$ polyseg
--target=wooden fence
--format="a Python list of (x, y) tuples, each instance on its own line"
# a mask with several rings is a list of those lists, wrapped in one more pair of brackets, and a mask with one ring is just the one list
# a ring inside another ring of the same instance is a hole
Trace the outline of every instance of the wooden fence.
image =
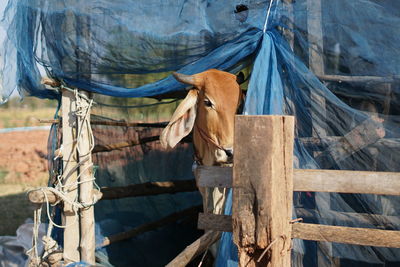
[[(189, 258), (183, 254), (185, 260), (177, 264), (175, 260), (168, 266), (183, 266), (211, 243), (218, 239), (221, 231), (233, 231), (234, 243), (238, 246), (240, 266), (290, 266), (291, 238), (373, 246), (400, 247), (400, 231), (395, 231), (302, 223), (292, 220), (292, 201), (293, 191), (353, 193), (394, 195), (400, 195), (400, 173), (379, 172), (293, 169), (294, 118), (289, 116), (237, 116), (235, 120), (235, 163), (233, 167), (199, 167), (196, 174), (198, 187), (212, 187), (233, 188), (233, 216), (200, 213), (198, 217), (198, 228), (206, 230), (211, 230), (189, 247), (193, 252)], [(63, 141), (63, 151), (64, 172), (69, 176), (64, 182), (65, 187), (71, 186), (66, 194), (72, 199), (79, 199), (81, 203), (88, 203), (94, 198), (101, 200), (140, 196), (193, 191), (197, 190), (195, 180), (181, 181), (156, 182), (112, 188), (102, 188), (101, 193), (93, 188), (92, 183), (81, 181), (90, 181), (92, 175), (90, 166), (91, 160), (88, 144), (84, 141), (79, 144), (79, 151), (88, 157), (78, 156), (74, 140), (79, 132), (86, 134), (88, 125), (80, 122), (74, 114), (76, 106), (74, 93), (63, 91), (62, 110), (63, 120), (55, 122), (62, 125)], [(76, 213), (68, 203), (64, 203), (63, 224), (68, 226), (64, 231), (64, 249), (58, 259), (65, 263), (83, 260), (95, 264), (94, 251), (95, 247), (93, 206), (82, 208)], [(201, 207), (193, 207), (127, 231), (105, 238), (102, 247), (114, 242), (131, 238), (137, 235), (188, 216), (195, 217)], [(380, 132), (379, 122), (369, 120), (354, 129), (348, 135), (360, 141), (359, 147), (383, 140)], [(62, 201), (52, 190), (40, 189), (29, 193), (29, 200), (34, 203), (55, 203)], [(91, 153), (106, 151), (139, 144), (150, 140), (142, 140), (104, 149), (94, 148)], [(339, 146), (345, 145), (344, 138), (337, 137), (328, 144), (328, 150), (332, 151)], [(353, 213), (348, 219), (357, 222), (365, 221), (366, 215)], [(312, 217), (312, 212), (305, 210), (299, 213)], [(398, 218), (384, 218), (400, 223)], [(363, 138), (365, 131), (370, 132), (367, 139)], [(333, 216), (342, 216), (338, 213), (331, 212)], [(78, 129), (79, 124), (87, 128)], [(349, 151), (343, 150), (341, 157)], [(130, 126), (123, 122), (121, 126)], [(316, 143), (310, 139), (307, 143)], [(159, 128), (164, 125), (154, 125)], [(382, 215), (368, 215), (379, 217)]]
[[(223, 167), (200, 167), (197, 176), (199, 186), (233, 188), (233, 199), (232, 216), (201, 213), (197, 224), (200, 229), (233, 232), (234, 243), (238, 246), (239, 254), (239, 266), (290, 266), (291, 239), (296, 238), (310, 240), (354, 244), (358, 245), (400, 248), (400, 231), (349, 227), (303, 223), (292, 219), (292, 201), (293, 191), (354, 193), (369, 194), (400, 195), (400, 173), (356, 171), (293, 169), (294, 118), (289, 116), (237, 116), (235, 122), (235, 162), (233, 168)], [(356, 220), (363, 220), (363, 214), (353, 214)]]

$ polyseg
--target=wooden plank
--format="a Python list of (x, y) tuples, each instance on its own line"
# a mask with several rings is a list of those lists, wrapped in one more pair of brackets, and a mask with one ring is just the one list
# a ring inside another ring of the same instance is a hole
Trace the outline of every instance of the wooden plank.
[[(51, 191), (46, 188), (42, 188), (40, 189), (32, 190), (28, 192), (28, 198), (31, 203), (37, 204), (41, 204), (46, 203), (47, 200), (49, 204), (54, 204), (59, 201), (61, 200), (58, 196)], [(96, 189), (93, 189), (93, 193), (92, 194), (96, 195), (97, 200), (102, 198), (102, 193)]]
[(172, 194), (182, 192), (198, 191), (195, 180), (191, 180), (183, 180), (160, 182), (149, 182), (141, 184), (136, 184), (118, 187), (104, 187), (100, 190), (103, 192), (102, 200), (121, 199), (119, 198), (133, 197), (153, 195), (162, 194)]
[[(105, 152), (107, 152), (115, 150), (120, 150), (120, 149), (134, 146), (144, 144), (150, 142), (159, 141), (159, 136), (152, 136), (148, 137), (145, 137), (138, 140), (132, 140), (124, 141), (116, 143), (104, 145), (96, 145), (93, 150), (92, 153)], [(192, 142), (192, 138), (191, 136), (187, 136), (180, 141), (182, 143)]]
[[(233, 172), (233, 238), (239, 252), (239, 266), (290, 266), (291, 227), (289, 222), (292, 218), (293, 162), (294, 118), (290, 116), (235, 116), (235, 125), (234, 141), (235, 161)], [(274, 245), (269, 247), (267, 255), (263, 252), (273, 241)], [(252, 139), (248, 138), (248, 132), (252, 132)]]
[[(380, 172), (358, 171), (336, 170), (323, 170), (301, 169), (295, 169), (293, 172), (293, 191), (316, 192), (327, 192), (350, 193), (372, 194), (387, 195), (400, 195), (400, 172)], [(217, 177), (222, 177), (224, 187), (231, 188), (231, 173), (228, 168), (221, 170), (221, 167), (208, 167), (208, 172)], [(202, 186), (209, 187), (214, 186), (215, 182), (211, 179), (207, 179), (207, 177), (200, 175), (198, 180), (201, 180)]]
[[(352, 76), (346, 75), (348, 76), (342, 75), (317, 75), (319, 79), (323, 80), (324, 81), (345, 82), (354, 83), (389, 83), (398, 82), (400, 79), (400, 75), (386, 76)], [(390, 90), (390, 88), (384, 88), (381, 90)]]
[(400, 172), (379, 172), (357, 171), (331, 170), (308, 170), (296, 169), (294, 172), (294, 184), (293, 191), (318, 192), (328, 192), (351, 193), (371, 194), (394, 195), (400, 195)]
[(363, 213), (347, 212), (341, 212), (330, 210), (323, 211), (323, 216), (322, 218), (318, 210), (301, 208), (296, 208), (295, 212), (298, 218), (303, 218), (305, 221), (310, 222), (314, 221), (318, 218), (322, 219), (324, 224), (332, 225), (343, 224), (341, 225), (354, 226), (364, 228), (369, 228), (373, 227), (380, 228), (389, 228), (393, 229), (400, 224), (400, 216), (390, 216), (384, 215)]
[[(343, 137), (335, 136), (328, 136), (323, 138), (313, 137), (309, 137), (299, 138), (299, 141), (305, 146), (316, 151), (322, 151), (327, 149), (327, 147), (331, 146), (336, 143), (340, 141)], [(382, 138), (373, 143), (374, 144), (369, 144), (368, 147), (379, 148), (383, 149), (386, 148), (393, 148), (400, 149), (400, 138)]]
[(228, 188), (232, 187), (232, 167), (205, 166), (198, 166), (196, 169), (196, 174), (195, 174), (197, 181), (199, 187), (213, 187)]
[(386, 230), (363, 228), (336, 226), (321, 225), (317, 224), (296, 223), (292, 225), (292, 237), (307, 240), (321, 241), (343, 243), (366, 246), (389, 247), (396, 248), (400, 248), (400, 231)]
[(221, 232), (215, 231), (208, 231), (202, 236), (190, 245), (186, 247), (184, 251), (183, 251), (169, 263), (165, 266), (168, 267), (184, 267), (188, 265), (191, 261), (204, 252), (214, 243), (219, 240), (221, 236)]
[(382, 124), (382, 120), (376, 117), (376, 118), (367, 119), (364, 122), (357, 126), (344, 136), (335, 143), (331, 145), (324, 151), (315, 158), (315, 159), (320, 166), (325, 169), (331, 168), (335, 163), (344, 160), (358, 151), (364, 148), (369, 145), (374, 143), (385, 136), (385, 130)]
[[(352, 226), (365, 227), (369, 227), (373, 226), (379, 228), (394, 228), (395, 226), (400, 224), (400, 216), (390, 216), (374, 214), (347, 212), (339, 212), (330, 210), (328, 211), (324, 211), (324, 217), (322, 218), (325, 224), (332, 225), (339, 223)], [(205, 230), (217, 230), (225, 232), (232, 232), (232, 220), (231, 216), (212, 214), (202, 214), (201, 217), (207, 217), (207, 219), (200, 221), (200, 215), (199, 217), (198, 228)], [(300, 208), (296, 208), (295, 212), (298, 218), (302, 218), (307, 221), (311, 221), (321, 217), (317, 210)]]
[(148, 142), (152, 142), (157, 141), (159, 140), (159, 136), (152, 136), (150, 137), (143, 138), (140, 140), (130, 140), (111, 144), (101, 145), (96, 145), (93, 150), (92, 153), (105, 152), (107, 152), (115, 150), (120, 150), (120, 149), (134, 146), (144, 144)]
[(198, 229), (207, 230), (212, 230), (228, 232), (232, 232), (232, 217), (233, 216), (208, 213), (199, 213), (198, 222)]
[[(62, 96), (62, 117), (67, 119), (62, 120), (62, 128), (63, 160), (63, 173), (67, 174), (74, 168), (77, 163), (77, 157), (75, 149), (75, 142), (73, 141), (77, 135), (77, 131), (76, 118), (74, 114), (76, 110), (75, 95), (71, 92), (63, 89)], [(63, 214), (63, 225), (69, 225), (65, 230), (64, 228), (63, 256), (65, 263), (76, 262), (80, 262), (79, 241), (79, 233), (80, 233), (78, 220), (79, 220), (71, 204), (64, 203)], [(76, 200), (78, 195), (76, 183), (77, 181), (77, 174), (74, 170), (68, 178), (64, 180), (64, 184), (69, 189), (66, 195), (70, 200)]]
[[(131, 127), (135, 127), (164, 128), (167, 124), (168, 126), (168, 122), (149, 123), (131, 122), (124, 121), (124, 120), (120, 121), (116, 121), (110, 120), (111, 121), (105, 120), (90, 120), (91, 125), (97, 125), (112, 126)], [(59, 124), (62, 119), (63, 118), (59, 119), (38, 119), (39, 123), (47, 123), (54, 124), (52, 123)]]

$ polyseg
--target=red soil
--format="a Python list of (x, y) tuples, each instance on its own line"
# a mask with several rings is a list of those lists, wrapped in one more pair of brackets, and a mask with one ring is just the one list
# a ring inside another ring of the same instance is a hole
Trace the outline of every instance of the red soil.
[(5, 178), (7, 182), (17, 181), (29, 182), (42, 177), (47, 174), (47, 140), (49, 133), (48, 131), (27, 131), (21, 132), (0, 133), (0, 169), (9, 172)]

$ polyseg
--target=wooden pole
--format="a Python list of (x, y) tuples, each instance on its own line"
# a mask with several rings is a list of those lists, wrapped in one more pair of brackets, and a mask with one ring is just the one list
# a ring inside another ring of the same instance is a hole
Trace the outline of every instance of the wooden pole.
[[(235, 159), (233, 170), (233, 237), (239, 252), (239, 266), (263, 266), (286, 267), (290, 265), (291, 229), (290, 221), (292, 217), (293, 171), (294, 116), (236, 116), (235, 121), (234, 147)], [(252, 140), (248, 138), (248, 132), (252, 132)]]
[(187, 266), (190, 262), (202, 253), (206, 251), (209, 247), (211, 245), (220, 239), (221, 235), (221, 232), (217, 231), (208, 231), (194, 242), (188, 246), (176, 257), (169, 263), (165, 266), (168, 267), (183, 267)]
[[(307, 0), (307, 25), (309, 49), (309, 69), (317, 76), (321, 76), (325, 75), (325, 67), (323, 55), (324, 53), (323, 26), (322, 28), (322, 0)], [(327, 136), (327, 119), (326, 98), (319, 92), (312, 91), (310, 95), (312, 103), (312, 109), (313, 111), (311, 115), (312, 121), (312, 136), (316, 136), (323, 138)], [(317, 252), (317, 260), (319, 266), (331, 266), (333, 258), (327, 258), (326, 254), (332, 255), (332, 244), (325, 242), (320, 242)], [(315, 193), (315, 202), (320, 204), (325, 203), (324, 207), (320, 207), (321, 209), (326, 210), (331, 209), (330, 196), (324, 195), (320, 193)], [(322, 251), (327, 251), (327, 253), (322, 253)]]
[(102, 200), (108, 200), (124, 198), (129, 197), (134, 197), (154, 195), (163, 194), (172, 194), (182, 192), (188, 192), (197, 191), (196, 181), (193, 179), (189, 180), (182, 180), (159, 182), (149, 182), (141, 184), (136, 184), (118, 187), (101, 188), (102, 196)]
[[(93, 179), (94, 179), (90, 140), (91, 140), (90, 117), (90, 108), (89, 104), (86, 100), (81, 103), (83, 110), (88, 109), (82, 116), (78, 116), (78, 123), (80, 135), (78, 138), (79, 141), (77, 147), (79, 151), (79, 161), (82, 162), (79, 168), (80, 181), (79, 190), (79, 199), (82, 204), (89, 204), (93, 203)], [(86, 208), (80, 209), (80, 246), (81, 260), (90, 264), (95, 264), (95, 230), (94, 207), (92, 204)], [(89, 93), (80, 90), (80, 94), (86, 95), (90, 100)]]
[[(62, 141), (64, 158), (63, 156), (63, 173), (65, 174), (70, 172), (74, 168), (77, 163), (77, 157), (75, 147), (75, 139), (77, 135), (77, 122), (74, 114), (76, 110), (76, 101), (73, 92), (62, 90), (62, 117), (65, 118), (62, 122)], [(63, 216), (63, 225), (68, 226), (64, 229), (63, 256), (65, 263), (78, 262), (80, 261), (79, 245), (79, 219), (71, 204), (64, 203)], [(71, 201), (77, 199), (78, 193), (78, 189), (76, 185), (77, 180), (77, 176), (76, 172), (72, 172), (69, 178), (64, 180), (64, 185), (69, 189), (66, 195)]]

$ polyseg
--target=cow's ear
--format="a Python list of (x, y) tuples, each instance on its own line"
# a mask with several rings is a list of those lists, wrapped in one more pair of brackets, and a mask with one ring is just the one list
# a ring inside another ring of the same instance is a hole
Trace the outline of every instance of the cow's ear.
[(162, 143), (163, 148), (173, 148), (179, 141), (190, 133), (194, 125), (195, 120), (196, 116), (196, 110), (198, 94), (198, 90), (190, 90), (188, 94), (184, 100), (180, 104), (177, 108), (172, 117), (169, 123), (163, 131), (160, 137), (161, 145)]

